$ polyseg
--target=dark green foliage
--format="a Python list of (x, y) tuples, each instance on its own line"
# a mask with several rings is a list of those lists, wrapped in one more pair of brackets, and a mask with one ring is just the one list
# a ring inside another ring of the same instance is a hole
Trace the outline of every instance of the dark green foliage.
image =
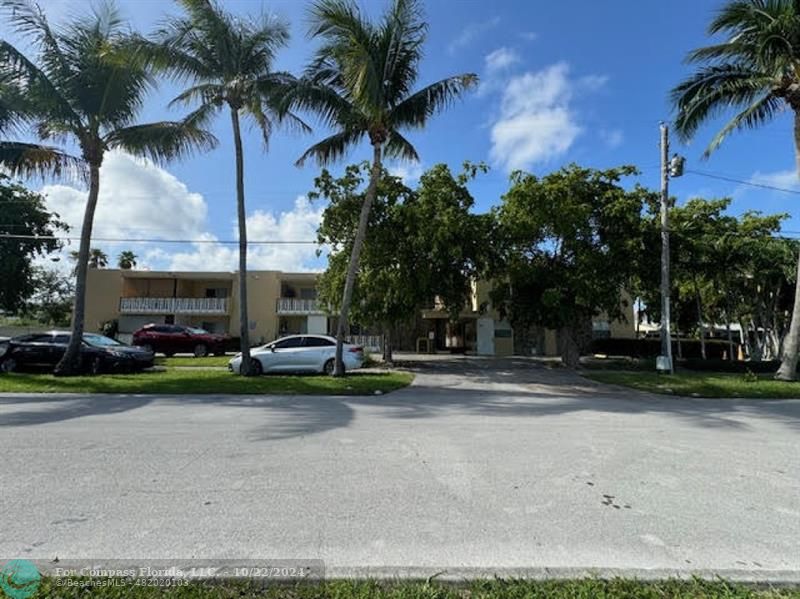
[(621, 179), (637, 172), (628, 166), (602, 171), (572, 165), (540, 178), (520, 171), (512, 174), (511, 185), (495, 215), (498, 223), (499, 248), (492, 299), (515, 328), (525, 329), (534, 324), (562, 331), (562, 358), (571, 365), (575, 365), (577, 355), (584, 347), (590, 333), (591, 319), (604, 311), (610, 320), (623, 318), (620, 300), (622, 290), (635, 272), (635, 265), (643, 246), (641, 212), (645, 203), (653, 194), (638, 186), (629, 192), (621, 186)]
[(62, 231), (67, 231), (67, 226), (58, 220), (59, 216), (47, 209), (44, 197), (27, 189), (19, 184), (12, 182), (7, 176), (0, 174), (0, 256), (0, 309), (12, 313), (19, 311), (36, 290), (35, 268), (33, 264), (33, 259), (56, 251), (63, 245), (58, 241), (51, 239), (18, 239), (4, 238), (3, 235), (34, 236), (51, 237)]

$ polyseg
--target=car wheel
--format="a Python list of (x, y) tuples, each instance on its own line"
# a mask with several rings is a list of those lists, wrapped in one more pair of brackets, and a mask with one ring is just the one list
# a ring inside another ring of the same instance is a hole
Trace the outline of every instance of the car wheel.
[(103, 362), (101, 357), (97, 356), (91, 360), (90, 365), (90, 373), (93, 375), (97, 375), (102, 373), (103, 369)]
[(164, 352), (165, 357), (171, 358), (172, 357), (175, 355), (175, 352)]
[(0, 372), (8, 373), (13, 372), (16, 368), (16, 361), (12, 358), (8, 358), (0, 363)]
[(194, 347), (194, 351), (193, 352), (195, 357), (204, 357), (208, 355), (208, 349), (206, 345), (202, 344), (199, 344)]
[(260, 360), (251, 357), (250, 364), (250, 369), (251, 375), (255, 376), (259, 376), (263, 375), (263, 367)]
[[(333, 376), (335, 369), (335, 359), (332, 358), (325, 362), (323, 369), (324, 373), (329, 376)], [(343, 367), (344, 370), (344, 364)]]

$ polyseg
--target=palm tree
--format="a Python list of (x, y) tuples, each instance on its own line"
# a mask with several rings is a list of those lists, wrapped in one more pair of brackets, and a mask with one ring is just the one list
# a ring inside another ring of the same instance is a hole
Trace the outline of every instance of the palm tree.
[(0, 80), (5, 83), (0, 104), (20, 123), (30, 125), (41, 140), (73, 141), (79, 150), (78, 156), (45, 146), (1, 148), (0, 161), (13, 172), (61, 174), (65, 165), (77, 165), (88, 182), (88, 197), (83, 219), (76, 271), (76, 292), (70, 344), (56, 369), (57, 374), (73, 374), (76, 370), (84, 326), (87, 267), (89, 267), (91, 234), (100, 185), (100, 169), (106, 151), (115, 148), (160, 162), (182, 156), (197, 148), (210, 149), (216, 145), (216, 138), (198, 127), (198, 115), (190, 115), (184, 121), (135, 124), (146, 95), (155, 83), (147, 66), (135, 62), (129, 36), (116, 10), (110, 5), (103, 7), (89, 17), (73, 19), (66, 27), (53, 30), (39, 7), (24, 0), (0, 0), (11, 24), (38, 52), (36, 59), (30, 59), (6, 40), (0, 40)]
[(122, 251), (118, 256), (118, 268), (128, 270), (136, 267), (137, 263), (136, 259), (137, 257), (133, 251), (128, 250), (126, 251)]
[[(92, 248), (89, 250), (88, 263), (88, 268), (98, 269), (107, 267), (108, 263), (108, 257), (106, 253), (97, 248)], [(76, 264), (74, 272), (77, 273), (77, 267), (80, 257), (80, 252), (74, 250), (70, 252), (70, 257)]]
[[(738, 112), (714, 137), (705, 152), (705, 157), (718, 148), (727, 136), (735, 130), (752, 129), (762, 126), (787, 109), (793, 112), (797, 170), (800, 175), (800, 4), (795, 0), (735, 0), (726, 4), (712, 21), (708, 30), (710, 35), (723, 34), (726, 38), (720, 43), (694, 50), (688, 56), (688, 62), (700, 65), (697, 71), (673, 89), (672, 98), (677, 110), (676, 130), (685, 141), (691, 139), (701, 125), (729, 108), (736, 108)], [(795, 380), (800, 339), (800, 255), (798, 261), (798, 277), (790, 329), (785, 341), (781, 365), (775, 377), (782, 380)]]
[(343, 376), (342, 347), (348, 328), (349, 309), (370, 212), (376, 193), (384, 156), (417, 161), (418, 156), (414, 146), (400, 133), (402, 129), (423, 128), (431, 117), (477, 83), (476, 74), (464, 74), (446, 78), (414, 92), (427, 29), (418, 0), (394, 0), (379, 22), (368, 21), (356, 4), (348, 0), (318, 0), (311, 8), (310, 37), (320, 39), (321, 44), (303, 77), (285, 98), (286, 105), (315, 112), (336, 132), (313, 145), (298, 159), (298, 166), (312, 156), (322, 166), (339, 158), (366, 137), (372, 147), (372, 166), (350, 257), (338, 321), (335, 376)]
[(247, 241), (244, 178), (244, 159), (239, 119), (246, 116), (260, 131), (266, 149), (274, 124), (286, 121), (304, 130), (308, 127), (290, 112), (277, 110), (279, 91), (295, 79), (288, 74), (271, 71), (276, 52), (289, 41), (288, 25), (266, 16), (256, 19), (242, 19), (225, 12), (222, 7), (211, 0), (178, 0), (187, 16), (172, 19), (157, 35), (154, 42), (140, 41), (140, 49), (154, 65), (190, 86), (172, 101), (171, 105), (200, 102), (196, 112), (207, 118), (226, 107), (230, 113), (235, 149), (235, 169), (239, 241), (239, 280), (240, 336), (243, 375), (251, 375), (247, 293)]

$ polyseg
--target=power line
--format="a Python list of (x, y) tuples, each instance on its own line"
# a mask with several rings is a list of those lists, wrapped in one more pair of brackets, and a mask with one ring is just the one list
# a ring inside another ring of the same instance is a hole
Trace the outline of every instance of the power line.
[(765, 184), (758, 183), (751, 181), (742, 180), (731, 177), (705, 172), (686, 169), (684, 173), (688, 173), (709, 178), (760, 188), (792, 194), (800, 195), (800, 190), (793, 190)]
[[(92, 242), (117, 243), (151, 243), (190, 244), (206, 244), (239, 245), (239, 240), (186, 239), (109, 238), (104, 238), (92, 237)], [(80, 241), (80, 237), (61, 236), (16, 235), (15, 234), (0, 234), (0, 239), (36, 240), (51, 241)], [(258, 240), (254, 241), (248, 240), (248, 245), (319, 245), (317, 241), (303, 240)]]

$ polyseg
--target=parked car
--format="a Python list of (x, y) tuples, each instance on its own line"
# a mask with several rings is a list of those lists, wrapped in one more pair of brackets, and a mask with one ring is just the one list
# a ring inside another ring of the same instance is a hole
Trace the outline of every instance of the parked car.
[[(316, 335), (294, 335), (279, 339), (263, 346), (252, 348), (251, 353), (256, 374), (272, 372), (317, 372), (332, 375), (334, 367), (336, 339), (330, 336)], [(364, 360), (363, 347), (344, 343), (343, 360), (346, 371), (361, 368)], [(240, 373), (241, 363), (241, 354), (237, 354), (229, 363), (229, 370), (235, 373)]]
[[(84, 333), (80, 351), (81, 369), (85, 372), (96, 374), (104, 372), (128, 372), (139, 371), (153, 365), (154, 355), (152, 351), (130, 346), (98, 334)], [(21, 368), (33, 366), (52, 368), (60, 361), (69, 343), (71, 336), (70, 332), (51, 331), (42, 333), (36, 333), (15, 337), (0, 345), (0, 372), (11, 372)]]
[(227, 340), (226, 336), (211, 333), (201, 328), (187, 326), (164, 324), (148, 324), (133, 333), (132, 344), (138, 346), (170, 356), (179, 353), (190, 353), (199, 358), (210, 354), (219, 355), (224, 355)]

